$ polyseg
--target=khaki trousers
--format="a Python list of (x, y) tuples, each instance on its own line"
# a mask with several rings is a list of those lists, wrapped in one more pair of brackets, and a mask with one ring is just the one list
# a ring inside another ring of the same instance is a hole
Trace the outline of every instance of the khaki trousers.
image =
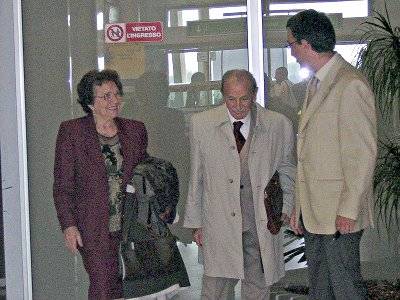
[[(251, 230), (252, 231), (245, 231), (242, 236), (243, 240), (244, 270), (244, 278), (241, 282), (241, 300), (268, 300), (269, 298), (270, 287), (266, 285), (262, 265), (259, 247), (258, 238), (255, 232)], [(234, 278), (214, 277), (203, 275), (201, 298), (203, 300), (234, 300), (234, 288), (239, 280)]]

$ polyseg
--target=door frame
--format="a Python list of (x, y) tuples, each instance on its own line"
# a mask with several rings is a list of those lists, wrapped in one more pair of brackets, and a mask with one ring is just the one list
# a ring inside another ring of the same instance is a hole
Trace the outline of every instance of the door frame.
[(4, 245), (6, 280), (6, 299), (21, 299), (28, 300), (32, 299), (31, 257), (30, 242), (28, 187), (26, 134), (25, 117), (24, 76), (23, 59), (22, 20), (21, 0), (3, 0), (0, 5), (0, 28), (4, 28), (0, 32), (0, 64), (2, 68), (0, 75), (0, 101), (1, 105), (0, 116), (0, 123), (1, 133), (0, 137), (1, 159), (3, 212), (4, 224)]

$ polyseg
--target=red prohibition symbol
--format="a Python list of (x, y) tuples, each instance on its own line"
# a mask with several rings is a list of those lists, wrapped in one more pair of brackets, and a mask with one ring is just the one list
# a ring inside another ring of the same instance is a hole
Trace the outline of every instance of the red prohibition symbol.
[(111, 41), (115, 42), (121, 40), (123, 37), (124, 30), (123, 29), (120, 25), (114, 24), (116, 25), (111, 25), (107, 30), (107, 36)]

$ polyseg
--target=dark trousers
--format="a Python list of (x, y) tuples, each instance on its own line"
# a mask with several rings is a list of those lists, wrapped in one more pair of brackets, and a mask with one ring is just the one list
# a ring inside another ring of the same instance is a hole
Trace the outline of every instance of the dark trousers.
[(350, 299), (355, 300), (367, 299), (367, 289), (362, 277), (360, 267), (360, 253), (359, 249), (360, 241), (363, 231), (348, 234), (344, 234), (335, 240), (333, 235), (329, 235), (313, 234), (305, 230), (305, 251), (307, 259), (310, 287), (309, 298), (317, 300), (328, 300), (333, 299), (342, 300), (346, 300)]
[(82, 249), (81, 252), (84, 266), (89, 276), (89, 282), (90, 282), (88, 294), (89, 300), (107, 300), (121, 298), (122, 296), (122, 282), (119, 275), (118, 262), (119, 238), (110, 236), (108, 243), (103, 245), (99, 245), (99, 248), (94, 251)]

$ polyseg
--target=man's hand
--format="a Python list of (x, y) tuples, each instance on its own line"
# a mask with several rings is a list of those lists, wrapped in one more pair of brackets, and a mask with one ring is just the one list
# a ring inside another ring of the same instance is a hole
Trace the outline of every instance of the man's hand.
[(296, 235), (302, 235), (304, 232), (301, 224), (298, 223), (296, 219), (296, 211), (294, 208), (291, 214), (290, 221), (290, 226), (292, 230), (293, 230)]
[(160, 217), (162, 221), (166, 222), (169, 219), (170, 215), (170, 214), (172, 210), (170, 207), (167, 207), (163, 213), (159, 214), (159, 218)]
[(193, 230), (193, 238), (197, 245), (198, 246), (202, 246), (203, 244), (203, 239), (202, 228), (198, 228)]
[(78, 246), (83, 247), (83, 245), (80, 233), (77, 227), (75, 226), (71, 226), (69, 227), (68, 227), (63, 231), (64, 235), (65, 244), (68, 249), (71, 253), (76, 254), (78, 251)]
[(335, 224), (336, 226), (337, 231), (338, 231), (342, 234), (346, 234), (352, 232), (354, 229), (356, 221), (352, 219), (337, 215)]

